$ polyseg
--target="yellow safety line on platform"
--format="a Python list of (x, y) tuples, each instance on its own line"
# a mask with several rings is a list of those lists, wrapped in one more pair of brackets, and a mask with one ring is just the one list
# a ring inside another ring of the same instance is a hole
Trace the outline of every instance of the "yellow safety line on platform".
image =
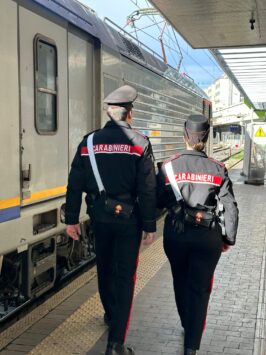
[(73, 294), (79, 289), (89, 282), (97, 275), (96, 271), (96, 267), (94, 267), (88, 271), (77, 278), (42, 304), (29, 313), (24, 317), (18, 320), (12, 325), (2, 332), (0, 334), (0, 350), (1, 350), (22, 334), (34, 324), (47, 315), (52, 310)]
[[(103, 311), (98, 291), (95, 295), (90, 298), (76, 311), (30, 352), (31, 355), (46, 355), (86, 354), (94, 345), (107, 329), (103, 322)], [(141, 253), (140, 258), (140, 262), (137, 274), (137, 282), (135, 292), (135, 297), (143, 288), (148, 282), (160, 269), (163, 266), (167, 259), (163, 250), (162, 238), (159, 238), (148, 248)]]

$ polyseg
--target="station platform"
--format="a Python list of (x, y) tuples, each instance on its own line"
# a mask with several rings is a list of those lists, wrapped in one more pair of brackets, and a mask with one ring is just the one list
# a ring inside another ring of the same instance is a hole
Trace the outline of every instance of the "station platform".
[[(266, 355), (265, 341), (266, 333), (265, 277), (266, 245), (266, 186), (245, 185), (240, 175), (241, 165), (236, 165), (230, 172), (240, 212), (240, 219), (236, 245), (228, 252), (223, 254), (216, 270), (213, 289), (208, 312), (207, 325), (198, 355), (238, 354), (245, 355)], [(107, 329), (103, 321), (103, 313), (97, 289), (96, 267), (92, 267), (60, 291), (0, 334), (1, 355), (16, 355), (29, 354), (33, 355), (86, 354), (90, 355), (105, 354)], [(133, 345), (138, 355), (183, 354), (183, 336), (175, 305), (170, 268), (162, 247), (162, 233), (163, 221), (159, 220), (156, 242), (141, 251), (134, 302), (127, 343)]]

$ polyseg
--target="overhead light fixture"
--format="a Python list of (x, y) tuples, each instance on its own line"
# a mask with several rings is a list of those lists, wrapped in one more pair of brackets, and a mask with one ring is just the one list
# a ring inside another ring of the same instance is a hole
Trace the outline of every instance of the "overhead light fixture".
[(251, 30), (254, 30), (255, 26), (254, 28), (255, 21), (256, 22), (254, 18), (254, 14), (252, 11), (252, 16), (249, 22), (250, 22), (250, 26)]

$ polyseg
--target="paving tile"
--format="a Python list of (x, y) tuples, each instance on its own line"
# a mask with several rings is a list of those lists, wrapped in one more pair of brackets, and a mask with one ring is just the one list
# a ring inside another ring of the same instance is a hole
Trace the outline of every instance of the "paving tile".
[(1, 355), (21, 355), (26, 354), (29, 352), (27, 351), (20, 351), (6, 350), (2, 350), (1, 352), (0, 350)]

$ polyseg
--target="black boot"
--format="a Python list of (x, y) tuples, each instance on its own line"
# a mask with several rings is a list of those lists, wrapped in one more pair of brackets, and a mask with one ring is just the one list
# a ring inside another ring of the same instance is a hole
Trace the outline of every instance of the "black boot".
[(197, 351), (189, 348), (184, 348), (184, 355), (197, 355)]
[(134, 355), (135, 353), (133, 349), (122, 344), (114, 343), (108, 343), (107, 348), (105, 354), (106, 355)]

